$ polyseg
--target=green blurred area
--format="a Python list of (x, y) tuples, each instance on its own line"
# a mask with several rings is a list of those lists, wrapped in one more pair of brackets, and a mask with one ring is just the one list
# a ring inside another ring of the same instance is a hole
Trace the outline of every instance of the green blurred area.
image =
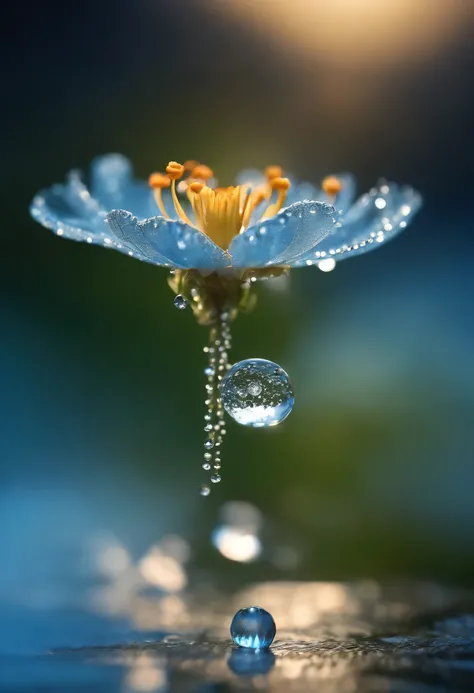
[[(178, 529), (192, 542), (197, 564), (224, 584), (279, 577), (331, 579), (409, 575), (473, 582), (474, 562), (470, 533), (474, 515), (472, 502), (473, 394), (471, 305), (472, 265), (459, 246), (472, 250), (467, 193), (453, 179), (454, 170), (472, 183), (467, 136), (474, 106), (466, 94), (473, 54), (463, 40), (444, 43), (423, 61), (381, 68), (314, 62), (274, 46), (271, 40), (208, 6), (139, 2), (119, 4), (111, 17), (99, 2), (93, 30), (92, 7), (41, 24), (10, 79), (14, 98), (5, 119), (7, 165), (3, 167), (6, 218), (1, 231), (6, 325), (4, 413), (6, 454), (1, 470), (4, 479), (45, 487), (61, 478), (66, 487), (80, 476), (84, 496), (99, 483), (104, 497), (131, 484), (173, 507), (166, 531), (173, 531), (174, 517), (185, 516)], [(328, 172), (353, 169), (365, 190), (381, 174), (417, 185), (427, 198), (426, 211), (397, 243), (340, 266), (330, 276), (312, 269), (295, 271), (285, 292), (260, 286), (257, 310), (233, 324), (234, 360), (257, 356), (279, 362), (293, 377), (297, 401), (291, 417), (275, 431), (249, 430), (230, 424), (223, 452), (223, 481), (207, 500), (197, 495), (201, 477), (206, 329), (195, 324), (191, 312), (175, 310), (165, 271), (98, 248), (58, 240), (28, 218), (28, 203), (38, 189), (59, 180), (72, 167), (86, 168), (94, 155), (117, 150), (131, 157), (141, 178), (173, 159), (199, 158), (212, 166), (225, 184), (242, 168), (276, 163), (316, 182)], [(208, 541), (222, 502), (239, 499), (255, 504), (264, 514), (270, 544), (295, 547), (301, 560), (289, 574), (276, 567), (267, 556), (250, 566), (226, 561)], [(135, 504), (138, 493), (119, 510), (128, 525), (144, 521)], [(148, 530), (160, 536), (163, 521), (148, 513)], [(14, 50), (19, 55), (29, 36), (23, 32)], [(33, 421), (41, 421), (41, 434), (28, 434)], [(64, 36), (64, 26), (76, 26), (72, 35)]]

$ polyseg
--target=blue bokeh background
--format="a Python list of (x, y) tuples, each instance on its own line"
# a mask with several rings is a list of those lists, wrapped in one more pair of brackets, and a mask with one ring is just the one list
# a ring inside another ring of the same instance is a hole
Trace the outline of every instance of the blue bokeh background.
[[(4, 100), (2, 110), (1, 340), (0, 539), (0, 601), (8, 613), (79, 608), (93, 578), (87, 562), (90, 541), (104, 532), (114, 536), (136, 560), (167, 533), (183, 537), (191, 548), (194, 571), (225, 590), (255, 579), (347, 579), (355, 577), (424, 577), (474, 584), (474, 504), (473, 233), (472, 210), (474, 19), (469, 3), (425, 2), (399, 3), (405, 23), (364, 0), (354, 23), (349, 5), (341, 10), (333, 51), (307, 39), (308, 28), (321, 29), (303, 0), (295, 2), (292, 23), (279, 16), (279, 2), (263, 3), (257, 15), (220, 0), (87, 2), (9, 6), (1, 45)], [(258, 356), (279, 362), (292, 376), (296, 395), (295, 411), (281, 427), (270, 431), (246, 430), (230, 423), (223, 458), (223, 482), (208, 499), (200, 498), (205, 329), (196, 325), (190, 313), (175, 311), (166, 272), (105, 250), (59, 240), (28, 218), (28, 203), (38, 189), (60, 180), (71, 167), (86, 167), (94, 155), (118, 150), (132, 159), (141, 178), (171, 160), (197, 158), (211, 165), (224, 183), (242, 168), (277, 163), (314, 183), (332, 171), (354, 170), (363, 193), (380, 176), (414, 185), (425, 196), (425, 207), (406, 233), (375, 252), (340, 264), (330, 275), (313, 268), (294, 271), (287, 287), (260, 286), (258, 308), (234, 324), (234, 359)], [(209, 541), (223, 502), (248, 501), (263, 513), (266, 551), (251, 564), (228, 560)], [(80, 626), (72, 640), (54, 635), (34, 641), (41, 648), (55, 640), (80, 645)], [(274, 562), (272, 546), (286, 551), (291, 560)], [(12, 629), (1, 647), (16, 650)], [(321, 4), (320, 19), (334, 29)]]

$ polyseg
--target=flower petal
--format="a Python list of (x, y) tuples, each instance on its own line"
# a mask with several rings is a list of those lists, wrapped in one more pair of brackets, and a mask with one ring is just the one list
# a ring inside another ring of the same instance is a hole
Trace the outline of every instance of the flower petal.
[(70, 200), (70, 191), (68, 185), (54, 185), (50, 189), (44, 190), (37, 194), (31, 204), (30, 210), (32, 217), (45, 227), (50, 229), (63, 237), (78, 241), (86, 241), (90, 243), (102, 244), (107, 231), (103, 226), (99, 226), (96, 218), (85, 218), (78, 215), (76, 210), (71, 207)]
[(422, 199), (419, 193), (412, 188), (407, 186), (401, 187), (394, 183), (387, 183), (383, 181), (368, 194), (360, 198), (337, 227), (332, 234), (325, 238), (318, 246), (314, 252), (306, 253), (291, 265), (297, 267), (313, 262), (317, 263), (320, 258), (331, 256), (338, 260), (367, 252), (392, 239), (405, 228), (419, 209), (422, 203)]
[(118, 209), (126, 209), (136, 216), (143, 219), (156, 215), (157, 207), (153, 197), (153, 193), (146, 182), (133, 179), (133, 168), (131, 162), (121, 154), (109, 154), (95, 158), (91, 166), (91, 184), (92, 196), (97, 199), (101, 206), (107, 210)]
[(328, 203), (324, 196), (322, 196), (318, 188), (311, 183), (303, 181), (301, 182), (294, 181), (291, 179), (291, 187), (289, 188), (286, 201), (288, 205), (295, 204), (293, 203), (309, 200), (315, 200)]
[(262, 188), (267, 185), (267, 179), (264, 173), (257, 169), (243, 169), (236, 177), (236, 185), (246, 188), (250, 187), (253, 190), (257, 189)]
[(235, 237), (229, 248), (233, 266), (238, 268), (245, 267), (261, 267), (269, 265), (283, 265), (288, 264), (295, 258), (311, 249), (329, 233), (335, 221), (334, 215), (335, 211), (333, 207), (323, 203), (311, 201), (298, 202), (283, 210), (273, 217), (262, 221)]
[(170, 221), (160, 217), (154, 217), (141, 221), (125, 210), (115, 210), (107, 215), (106, 220), (111, 232), (111, 236), (129, 252), (136, 253), (149, 262), (161, 265), (168, 265), (183, 269), (200, 269), (211, 270), (223, 268), (229, 266), (230, 261), (225, 252), (203, 233), (181, 221)]

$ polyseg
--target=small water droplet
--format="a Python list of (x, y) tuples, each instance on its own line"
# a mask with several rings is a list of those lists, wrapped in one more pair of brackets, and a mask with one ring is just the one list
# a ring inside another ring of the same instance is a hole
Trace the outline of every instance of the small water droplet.
[(210, 448), (211, 450), (214, 446), (214, 444), (213, 440), (209, 439), (207, 439), (204, 444), (204, 447), (209, 450)]
[(335, 269), (336, 265), (336, 262), (333, 257), (322, 260), (318, 263), (318, 267), (321, 271), (325, 272), (329, 272)]
[(243, 425), (255, 427), (264, 427), (276, 425), (285, 419), (292, 410), (294, 403), (294, 397), (290, 381), (286, 372), (273, 362), (263, 359), (248, 359), (233, 365), (222, 382), (221, 391), (222, 402), (227, 413), (239, 423)]
[(179, 294), (177, 294), (174, 300), (174, 306), (180, 310), (187, 308), (188, 302), (187, 300), (183, 295)]
[(202, 468), (207, 471), (211, 469), (211, 466), (209, 462), (205, 462), (204, 464), (203, 462)]
[(206, 461), (210, 461), (212, 458), (212, 454), (207, 452), (205, 453), (204, 454), (204, 458)]
[(210, 377), (214, 376), (215, 372), (214, 368), (213, 368), (209, 366), (207, 367), (206, 367), (204, 371), (205, 375), (209, 376)]
[(214, 474), (210, 477), (213, 484), (214, 483), (219, 483), (221, 480), (221, 476), (218, 474)]
[(213, 430), (213, 425), (210, 423), (208, 424), (204, 427), (204, 430), (207, 432), (209, 432)]
[(259, 607), (252, 606), (238, 611), (233, 618), (230, 629), (232, 639), (238, 646), (255, 650), (267, 649), (273, 642), (276, 632), (276, 628), (274, 620), (270, 613)]
[(200, 490), (200, 495), (203, 496), (209, 496), (210, 492), (210, 488), (206, 486), (202, 486)]

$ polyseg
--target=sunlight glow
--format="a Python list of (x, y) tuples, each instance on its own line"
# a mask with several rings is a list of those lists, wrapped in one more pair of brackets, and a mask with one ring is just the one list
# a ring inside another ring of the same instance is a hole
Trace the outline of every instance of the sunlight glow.
[(432, 59), (433, 51), (454, 38), (474, 17), (474, 3), (439, 0), (367, 0), (314, 0), (275, 0), (268, 2), (257, 2), (253, 0), (211, 0), (220, 13), (236, 17), (251, 29), (255, 28), (268, 39), (276, 39), (278, 43), (292, 52), (298, 51), (306, 56), (321, 58), (326, 63), (336, 63), (341, 65), (394, 63), (398, 64), (418, 58)]

